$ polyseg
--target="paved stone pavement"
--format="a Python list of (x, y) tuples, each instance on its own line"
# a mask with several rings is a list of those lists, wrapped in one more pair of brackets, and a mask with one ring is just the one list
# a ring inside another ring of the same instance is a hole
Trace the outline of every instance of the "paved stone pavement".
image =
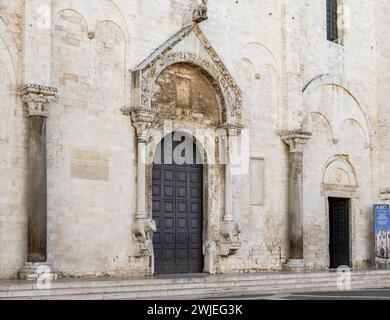
[(366, 289), (368, 290), (354, 291), (344, 291), (332, 292), (310, 293), (287, 294), (267, 295), (262, 295), (243, 297), (233, 297), (225, 298), (223, 299), (234, 300), (390, 300), (390, 289)]

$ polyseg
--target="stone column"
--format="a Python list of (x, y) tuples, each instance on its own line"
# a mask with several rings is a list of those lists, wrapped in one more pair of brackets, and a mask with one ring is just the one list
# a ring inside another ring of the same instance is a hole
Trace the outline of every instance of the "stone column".
[(241, 126), (232, 124), (225, 124), (221, 127), (226, 130), (225, 148), (226, 152), (225, 177), (225, 210), (222, 222), (221, 223), (220, 232), (224, 240), (221, 242), (221, 256), (227, 256), (236, 253), (241, 246), (239, 239), (240, 230), (239, 223), (237, 222), (233, 213), (233, 206), (232, 201), (233, 197), (232, 190), (232, 166), (233, 138), (237, 137), (241, 134), (242, 128)]
[(289, 147), (289, 229), (290, 253), (287, 267), (291, 269), (302, 268), (305, 266), (303, 256), (303, 152), (304, 146), (311, 137), (311, 133), (300, 131), (282, 133), (281, 138)]
[(147, 132), (154, 120), (156, 112), (154, 109), (139, 107), (135, 108), (126, 108), (122, 110), (123, 113), (130, 116), (132, 123), (136, 130), (137, 138), (137, 151), (138, 155), (137, 168), (137, 205), (133, 230), (134, 235), (137, 241), (136, 256), (141, 257), (152, 256), (152, 233), (156, 231), (155, 222), (151, 219), (148, 218), (146, 207), (146, 159)]
[(27, 104), (29, 121), (28, 160), (27, 204), (28, 218), (28, 229), (27, 233), (28, 243), (27, 262), (20, 270), (18, 275), (21, 279), (36, 280), (40, 275), (45, 274), (45, 279), (56, 279), (57, 277), (55, 273), (50, 266), (46, 263), (47, 259), (47, 182), (46, 159), (46, 120), (48, 116), (48, 105), (56, 100), (57, 94), (57, 89), (50, 87), (35, 85), (25, 85), (21, 91), (21, 99)]

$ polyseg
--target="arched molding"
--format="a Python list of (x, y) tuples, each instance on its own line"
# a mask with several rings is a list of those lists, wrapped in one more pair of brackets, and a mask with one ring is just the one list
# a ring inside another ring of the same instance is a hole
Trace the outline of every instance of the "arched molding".
[(61, 13), (70, 12), (74, 13), (75, 14), (81, 18), (84, 23), (84, 26), (88, 29), (89, 29), (89, 25), (88, 21), (81, 11), (75, 10), (77, 9), (71, 8), (66, 7), (64, 8), (55, 12), (57, 13), (53, 16), (55, 17), (54, 21), (57, 21), (61, 14)]
[(303, 121), (302, 126), (303, 130), (307, 132), (312, 132), (313, 130), (313, 116), (317, 116), (321, 118), (327, 125), (329, 129), (331, 136), (333, 142), (337, 141), (336, 140), (334, 132), (334, 130), (330, 121), (327, 117), (327, 116), (320, 112), (311, 112), (310, 114), (306, 115), (306, 116)]
[(213, 164), (215, 157), (215, 140), (216, 136), (214, 131), (210, 128), (209, 130), (197, 127), (188, 122), (171, 122), (169, 128), (167, 128), (166, 124), (157, 128), (154, 128), (148, 132), (148, 138), (149, 136), (146, 156), (147, 154), (147, 164), (151, 164), (155, 158), (155, 153), (157, 147), (164, 137), (172, 133), (176, 132), (180, 132), (193, 137), (196, 141), (197, 146), (201, 154), (202, 158), (204, 164)]
[(13, 86), (17, 86), (19, 82), (19, 53), (20, 51), (17, 46), (15, 38), (13, 36), (1, 18), (0, 17), (0, 59), (3, 63), (6, 69), (8, 74), (7, 74)]
[(256, 68), (256, 72), (260, 72), (258, 70), (262, 65), (267, 64), (271, 65), (275, 70), (279, 79), (281, 74), (279, 65), (278, 61), (276, 57), (273, 53), (272, 50), (263, 44), (258, 42), (249, 42), (242, 47), (237, 55), (235, 60), (237, 64), (242, 58), (246, 58), (250, 60), (254, 64)]
[(236, 63), (235, 68), (235, 72), (238, 77), (238, 80), (241, 85), (246, 87), (250, 87), (252, 79), (254, 79), (257, 71), (256, 72), (256, 67), (251, 59), (245, 57), (243, 58), (242, 58)]
[[(363, 144), (366, 143), (368, 143), (369, 139), (366, 134), (366, 131), (363, 126), (360, 122), (353, 118), (347, 118), (341, 123), (340, 124), (337, 130), (339, 131), (337, 132), (342, 132), (343, 128), (349, 125), (349, 126), (353, 124), (354, 126), (358, 127), (361, 132), (362, 138), (364, 139)], [(356, 139), (356, 137), (353, 138)]]
[(103, 21), (109, 21), (117, 25), (123, 34), (126, 42), (129, 36), (128, 33), (127, 23), (119, 9), (112, 1), (108, 0), (99, 0), (95, 1), (100, 3), (99, 7), (104, 7), (106, 10), (96, 10), (90, 11), (89, 7), (84, 5), (82, 1), (75, 0), (61, 1), (58, 0), (54, 2), (53, 8), (56, 16), (63, 11), (70, 10), (75, 12), (83, 18), (87, 27), (88, 32), (95, 32), (99, 24)]
[(338, 124), (334, 123), (326, 116), (326, 117), (332, 125), (334, 139), (338, 140), (338, 129), (343, 122), (348, 119), (354, 119), (354, 121), (358, 122), (363, 129), (368, 146), (371, 142), (371, 138), (372, 132), (369, 119), (367, 114), (368, 106), (367, 106), (354, 88), (353, 84), (336, 75), (324, 74), (316, 77), (305, 86), (303, 90), (303, 97), (304, 119), (310, 114), (314, 112), (322, 113), (317, 105), (310, 105), (310, 97), (321, 88), (332, 86), (338, 87), (348, 96), (354, 101), (359, 111), (360, 112), (353, 112), (346, 114), (341, 114), (341, 120)]
[[(226, 122), (241, 125), (242, 99), (241, 91), (233, 78), (196, 23), (183, 29), (159, 48), (148, 58), (132, 71), (132, 79), (133, 107), (149, 108), (153, 108), (152, 102), (155, 92), (155, 84), (160, 74), (169, 67), (176, 64), (186, 64), (196, 69), (206, 76), (219, 98), (222, 105), (222, 122)], [(199, 47), (200, 44), (203, 50), (192, 51), (191, 48)], [(180, 48), (175, 47), (180, 43)], [(188, 50), (183, 50), (183, 48), (188, 48)]]
[(254, 41), (246, 44), (240, 49), (235, 59), (235, 70), (236, 74), (239, 74), (240, 68), (240, 63), (243, 61), (248, 61), (254, 70), (254, 74), (251, 75), (252, 81), (244, 83), (245, 89), (243, 88), (246, 95), (250, 94), (255, 95), (259, 88), (257, 80), (261, 81), (265, 74), (269, 74), (273, 73), (272, 77), (275, 77), (276, 83), (277, 99), (275, 107), (277, 111), (277, 118), (276, 120), (280, 131), (281, 129), (282, 107), (280, 98), (282, 95), (281, 70), (280, 65), (277, 58), (267, 46), (259, 42)]
[(325, 186), (339, 186), (353, 188), (359, 187), (356, 172), (352, 164), (347, 156), (343, 155), (335, 155), (328, 160), (325, 165), (323, 171), (322, 184)]

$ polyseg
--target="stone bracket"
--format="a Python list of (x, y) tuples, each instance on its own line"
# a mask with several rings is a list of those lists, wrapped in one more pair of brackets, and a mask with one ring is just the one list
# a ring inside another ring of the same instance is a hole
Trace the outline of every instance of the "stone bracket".
[(236, 255), (238, 251), (241, 247), (241, 242), (237, 241), (222, 241), (220, 244), (220, 254), (222, 257), (226, 257), (234, 255)]
[(386, 201), (386, 200), (390, 200), (390, 188), (384, 188), (380, 190), (380, 196), (381, 200)]
[(220, 229), (220, 233), (222, 237), (222, 241), (220, 243), (220, 256), (226, 256), (235, 255), (241, 246), (240, 235), (241, 231), (239, 223), (233, 220), (231, 221), (225, 221), (221, 222)]
[(153, 255), (153, 247), (152, 242), (148, 241), (146, 242), (135, 242), (135, 252), (134, 256), (137, 258), (141, 258), (154, 256)]

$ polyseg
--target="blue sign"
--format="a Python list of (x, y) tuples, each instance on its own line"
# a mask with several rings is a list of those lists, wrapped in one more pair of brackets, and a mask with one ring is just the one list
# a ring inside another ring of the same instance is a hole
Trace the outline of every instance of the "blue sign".
[(390, 258), (390, 205), (374, 205), (375, 229), (375, 234), (376, 244), (375, 248), (376, 252), (376, 262), (383, 263), (387, 263)]

